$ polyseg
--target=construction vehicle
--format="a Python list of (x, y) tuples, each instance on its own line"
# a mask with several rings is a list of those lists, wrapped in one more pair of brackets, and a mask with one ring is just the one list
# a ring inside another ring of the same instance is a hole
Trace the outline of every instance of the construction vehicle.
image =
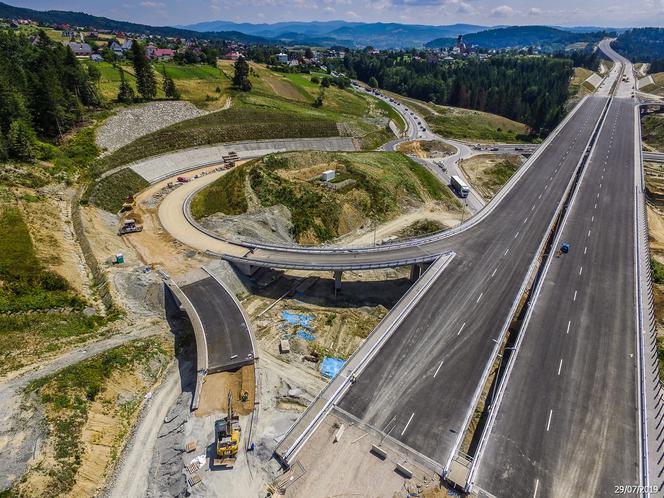
[(135, 220), (131, 219), (126, 219), (123, 224), (118, 231), (118, 235), (121, 236), (127, 234), (140, 232), (144, 229), (141, 225), (137, 225)]
[(226, 417), (215, 422), (215, 441), (216, 457), (213, 462), (213, 466), (222, 466), (228, 468), (232, 468), (235, 462), (239, 448), (241, 435), (241, 429), (238, 416), (234, 414), (232, 406), (232, 394), (230, 390), (228, 393), (228, 413)]
[(132, 211), (135, 206), (135, 202), (136, 202), (133, 195), (129, 195), (124, 202), (120, 211), (121, 213), (124, 212)]

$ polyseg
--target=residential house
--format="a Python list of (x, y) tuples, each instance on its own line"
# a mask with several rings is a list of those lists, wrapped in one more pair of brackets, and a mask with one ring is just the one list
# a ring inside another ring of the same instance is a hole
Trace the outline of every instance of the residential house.
[(118, 57), (122, 57), (124, 54), (124, 52), (121, 45), (115, 41), (114, 41), (107, 47)]
[(158, 48), (153, 45), (148, 45), (146, 48), (146, 54), (148, 58), (152, 59), (156, 59), (162, 61), (167, 61), (172, 59), (175, 54), (174, 50), (167, 48)]
[(285, 64), (288, 63), (288, 55), (282, 52), (276, 55), (276, 57), (279, 63)]
[(72, 51), (76, 56), (91, 56), (92, 52), (91, 46), (86, 43), (70, 42), (67, 44)]

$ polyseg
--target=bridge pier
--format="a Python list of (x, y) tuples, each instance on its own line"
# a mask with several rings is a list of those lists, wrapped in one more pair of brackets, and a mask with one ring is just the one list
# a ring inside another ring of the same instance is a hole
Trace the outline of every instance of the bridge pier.
[(334, 271), (334, 287), (335, 297), (337, 293), (341, 288), (342, 270), (336, 270), (338, 271)]
[(416, 282), (424, 271), (425, 271), (428, 265), (424, 263), (419, 263), (411, 265), (410, 272), (409, 280), (412, 282)]

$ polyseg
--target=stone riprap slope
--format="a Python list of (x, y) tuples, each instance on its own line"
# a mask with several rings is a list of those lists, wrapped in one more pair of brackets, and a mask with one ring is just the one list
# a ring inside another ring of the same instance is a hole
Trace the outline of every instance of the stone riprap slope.
[(179, 122), (207, 114), (207, 111), (199, 109), (189, 102), (181, 101), (163, 101), (161, 102), (153, 102), (121, 110), (104, 122), (96, 132), (96, 141), (98, 146), (104, 149), (104, 155), (112, 152), (145, 135)]

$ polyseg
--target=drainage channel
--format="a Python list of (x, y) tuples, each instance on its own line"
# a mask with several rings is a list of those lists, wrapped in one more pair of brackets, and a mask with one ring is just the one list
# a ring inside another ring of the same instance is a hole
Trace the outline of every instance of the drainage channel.
[[(490, 432), (490, 419), (493, 411), (498, 409), (495, 403), (500, 394), (504, 389), (510, 366), (518, 350), (524, 319), (530, 308), (532, 300), (543, 277), (552, 253), (556, 252), (555, 244), (571, 204), (577, 192), (580, 181), (585, 171), (587, 164), (605, 120), (612, 99), (610, 97), (601, 114), (596, 127), (583, 154), (569, 190), (563, 201), (561, 208), (552, 226), (538, 259), (539, 263), (530, 283), (521, 296), (495, 361), (483, 387), (482, 393), (475, 407), (474, 416), (466, 429), (464, 443), (453, 460), (453, 467), (455, 463), (458, 473), (451, 468), (446, 478), (450, 484), (467, 492), (472, 489), (472, 481), (476, 468), (477, 459)], [(463, 475), (464, 479), (457, 479)]]

